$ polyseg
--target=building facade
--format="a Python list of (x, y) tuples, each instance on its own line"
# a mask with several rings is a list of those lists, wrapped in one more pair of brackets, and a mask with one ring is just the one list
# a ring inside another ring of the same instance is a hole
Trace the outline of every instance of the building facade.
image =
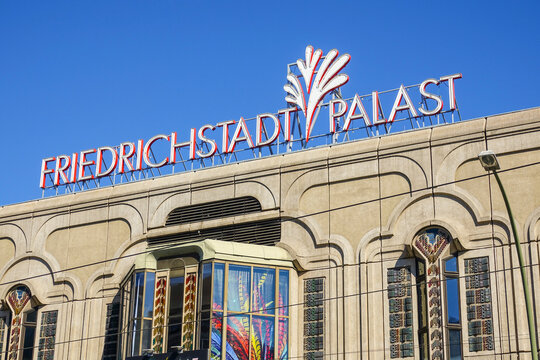
[(508, 193), (523, 244), (537, 325), (540, 320), (540, 264), (540, 108), (522, 111), (307, 150), (2, 207), (0, 211), (0, 359), (118, 359), (159, 358), (266, 359), (501, 359), (530, 358), (530, 350), (522, 285), (510, 225), (501, 194), (492, 176), (484, 171), (477, 158), (481, 150), (494, 150), (501, 164), (500, 175)]

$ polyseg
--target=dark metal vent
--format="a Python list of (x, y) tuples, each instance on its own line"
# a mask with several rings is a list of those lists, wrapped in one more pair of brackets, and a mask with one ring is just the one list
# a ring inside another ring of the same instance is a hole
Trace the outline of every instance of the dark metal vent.
[(240, 197), (231, 199), (181, 207), (175, 209), (169, 214), (166, 222), (166, 226), (183, 224), (187, 223), (198, 222), (206, 220), (242, 215), (255, 212), (258, 212), (262, 210), (261, 205), (258, 200), (252, 197)]
[(204, 229), (199, 231), (187, 232), (148, 239), (148, 244), (160, 244), (172, 242), (179, 243), (184, 243), (209, 239), (264, 245), (273, 245), (280, 241), (281, 229), (281, 223), (280, 219), (269, 220), (239, 224), (235, 224), (216, 228)]

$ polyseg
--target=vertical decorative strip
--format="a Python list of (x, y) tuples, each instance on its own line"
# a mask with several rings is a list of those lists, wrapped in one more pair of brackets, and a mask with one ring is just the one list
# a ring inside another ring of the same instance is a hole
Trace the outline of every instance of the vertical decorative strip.
[(477, 258), (467, 259), (464, 262), (465, 271), (467, 312), (469, 344), (469, 351), (474, 352), (494, 349), (492, 311), (489, 266), (488, 257), (481, 257)]
[(428, 329), (431, 358), (433, 360), (440, 360), (444, 359), (443, 341), (443, 322), (441, 308), (440, 264), (440, 256), (449, 248), (450, 238), (449, 234), (441, 229), (430, 229), (419, 234), (415, 239), (413, 245), (422, 255), (425, 258), (427, 271), (426, 277), (428, 296)]
[(184, 350), (187, 351), (193, 350), (194, 339), (195, 335), (196, 298), (197, 288), (197, 271), (190, 272), (186, 269), (184, 296), (184, 305), (182, 333), (182, 345)]
[(390, 358), (405, 358), (414, 356), (412, 323), (413, 321), (411, 285), (411, 273), (409, 267), (401, 267), (387, 270), (388, 293), (389, 304), (390, 340)]
[(40, 335), (38, 352), (37, 359), (40, 360), (53, 360), (54, 358), (55, 339), (56, 333), (58, 310), (43, 312), (41, 318)]
[(304, 359), (308, 360), (318, 360), (323, 359), (324, 353), (324, 278), (315, 278), (313, 279), (308, 279), (304, 281)]
[(165, 312), (167, 284), (167, 276), (163, 276), (158, 278), (155, 288), (154, 305), (153, 313), (154, 315), (153, 322), (152, 343), (152, 347), (155, 353), (163, 353), (164, 330), (165, 322)]
[(22, 348), (22, 339), (21, 335), (22, 325), (22, 318), (21, 314), (23, 310), (28, 303), (31, 297), (30, 290), (25, 286), (20, 286), (10, 292), (7, 297), (7, 301), (12, 311), (13, 315), (12, 319), (8, 352), (8, 360), (17, 360), (19, 353), (23, 353), (18, 349)]

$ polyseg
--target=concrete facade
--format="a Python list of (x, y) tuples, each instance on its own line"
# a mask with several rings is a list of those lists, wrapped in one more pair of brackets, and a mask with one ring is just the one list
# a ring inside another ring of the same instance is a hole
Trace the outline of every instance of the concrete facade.
[[(521, 237), (533, 296), (536, 322), (540, 323), (540, 185), (540, 108), (527, 110), (276, 156), (7, 206), (0, 208), (0, 300), (16, 285), (27, 285), (40, 312), (59, 310), (54, 359), (101, 359), (103, 354), (107, 307), (118, 293), (122, 283), (133, 267), (137, 256), (148, 249), (147, 238), (267, 219), (281, 219), (281, 239), (276, 246), (286, 250), (293, 264), (290, 291), (291, 317), (289, 358), (303, 357), (303, 279), (324, 277), (324, 359), (388, 359), (392, 358), (389, 320), (388, 269), (407, 265), (412, 273), (411, 285), (415, 288), (417, 251), (413, 245), (414, 236), (427, 227), (445, 228), (453, 240), (448, 249), (457, 256), (458, 265), (463, 358), (526, 359), (530, 350), (522, 285), (509, 221), (500, 192), (492, 175), (487, 175), (476, 158), (482, 150), (491, 149), (497, 154), (501, 167), (500, 176), (507, 190)], [(487, 257), (489, 264), (494, 350), (469, 351), (465, 273), (461, 272), (468, 258)], [(252, 214), (165, 227), (166, 218), (174, 208), (251, 195), (261, 203), (262, 211)], [(414, 359), (419, 357), (417, 294), (412, 290)], [(10, 312), (4, 299), (2, 315)], [(449, 358), (445, 346), (444, 359)]]

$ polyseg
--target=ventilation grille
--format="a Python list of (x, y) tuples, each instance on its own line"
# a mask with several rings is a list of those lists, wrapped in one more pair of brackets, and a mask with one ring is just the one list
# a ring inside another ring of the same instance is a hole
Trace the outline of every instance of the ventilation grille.
[(199, 231), (187, 232), (148, 239), (149, 244), (159, 244), (172, 242), (179, 243), (184, 243), (209, 239), (244, 243), (264, 245), (273, 245), (280, 241), (281, 231), (281, 222), (278, 218), (270, 220), (225, 226), (217, 228), (205, 229)]
[(169, 214), (166, 222), (166, 226), (176, 225), (201, 221), (247, 214), (250, 213), (262, 211), (261, 205), (258, 200), (252, 197), (241, 197), (207, 203), (176, 208)]

